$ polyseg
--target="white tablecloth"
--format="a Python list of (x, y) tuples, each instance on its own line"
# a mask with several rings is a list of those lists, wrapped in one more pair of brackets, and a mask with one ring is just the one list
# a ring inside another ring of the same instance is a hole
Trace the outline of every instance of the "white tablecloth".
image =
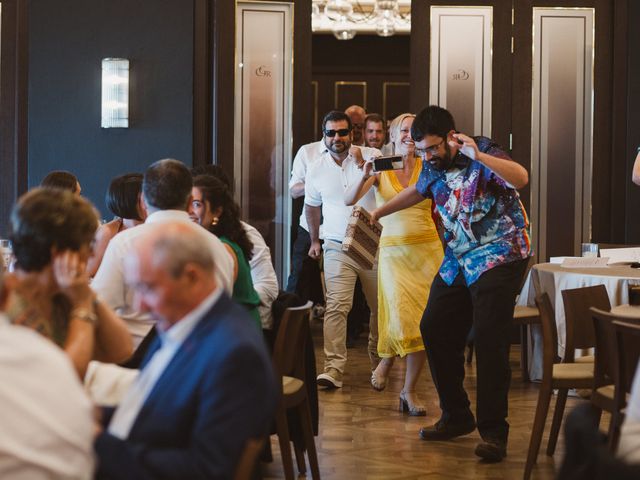
[[(604, 284), (607, 290), (612, 307), (628, 304), (628, 282), (640, 282), (640, 269), (633, 269), (628, 266), (614, 266), (599, 268), (566, 268), (558, 264), (545, 263), (534, 265), (531, 269), (518, 299), (517, 305), (535, 306), (535, 296), (541, 293), (547, 293), (554, 309), (558, 333), (558, 351), (560, 356), (564, 355), (565, 337), (565, 316), (561, 290)], [(540, 325), (534, 325), (530, 328), (529, 357), (529, 375), (532, 380), (540, 380), (542, 376), (542, 334)], [(626, 307), (633, 309), (639, 307)]]

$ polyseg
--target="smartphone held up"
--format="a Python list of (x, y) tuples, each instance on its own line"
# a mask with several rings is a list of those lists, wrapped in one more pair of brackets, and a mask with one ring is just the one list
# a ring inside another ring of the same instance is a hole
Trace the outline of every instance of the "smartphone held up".
[(373, 159), (373, 171), (378, 172), (390, 170), (399, 170), (403, 168), (404, 164), (403, 157), (400, 155), (394, 155), (392, 156), (384, 156)]

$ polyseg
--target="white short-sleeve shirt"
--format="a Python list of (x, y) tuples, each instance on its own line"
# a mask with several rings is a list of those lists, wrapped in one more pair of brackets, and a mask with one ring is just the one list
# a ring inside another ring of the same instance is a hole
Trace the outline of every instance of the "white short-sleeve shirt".
[(124, 276), (124, 261), (126, 256), (131, 250), (136, 239), (145, 234), (152, 224), (167, 222), (179, 222), (192, 227), (196, 233), (206, 238), (211, 250), (215, 265), (216, 280), (218, 285), (222, 287), (230, 294), (233, 290), (234, 276), (234, 261), (224, 245), (213, 233), (191, 221), (186, 211), (168, 210), (155, 212), (148, 216), (145, 223), (119, 233), (110, 241), (100, 266), (91, 284), (92, 290), (125, 321), (136, 348), (155, 323), (150, 314), (138, 311), (134, 304), (134, 290), (126, 284)]
[[(305, 188), (305, 204), (312, 206), (322, 206), (323, 224), (323, 238), (342, 242), (353, 207), (345, 205), (344, 196), (346, 189), (353, 183), (359, 181), (362, 176), (362, 171), (350, 155), (339, 165), (334, 161), (329, 152), (325, 150), (319, 161), (310, 166), (307, 176)], [(375, 196), (372, 188), (356, 203), (369, 211), (375, 210)], [(366, 147), (360, 147), (363, 158), (368, 160), (381, 155), (379, 150)]]

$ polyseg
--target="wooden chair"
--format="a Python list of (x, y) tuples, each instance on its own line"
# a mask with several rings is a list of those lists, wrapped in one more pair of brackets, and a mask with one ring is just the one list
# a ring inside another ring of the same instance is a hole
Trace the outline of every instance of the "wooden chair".
[(514, 311), (513, 320), (513, 324), (519, 326), (520, 334), (520, 363), (523, 382), (529, 382), (530, 380), (528, 370), (528, 326), (540, 323), (540, 314), (538, 308), (535, 307), (516, 305)]
[(265, 443), (265, 438), (250, 438), (247, 442), (237, 466), (234, 476), (234, 480), (252, 480), (257, 461)]
[(590, 309), (593, 307), (600, 310), (609, 311), (611, 307), (607, 291), (605, 285), (596, 285), (587, 287), (563, 290), (562, 293), (566, 322), (565, 354), (564, 359), (565, 363), (578, 362), (594, 363), (595, 359), (592, 355), (575, 358), (575, 349), (588, 349), (596, 347), (596, 338), (594, 325)]
[(566, 399), (566, 394), (569, 388), (581, 388), (590, 389), (593, 382), (593, 363), (557, 363), (557, 334), (555, 316), (548, 295), (545, 293), (536, 297), (536, 303), (539, 310), (542, 329), (543, 345), (543, 372), (527, 458), (524, 474), (524, 480), (529, 479), (539, 451), (552, 394), (554, 389), (558, 389), (559, 393), (550, 434), (548, 453), (553, 452), (564, 413), (564, 403), (561, 398)]
[[(594, 356), (575, 357), (575, 349), (594, 349), (596, 342), (594, 328), (591, 317), (590, 307), (595, 307), (610, 310), (610, 304), (608, 294), (604, 285), (585, 287), (573, 289), (567, 289), (562, 291), (563, 302), (565, 311), (565, 351), (562, 363), (594, 363)], [(568, 389), (559, 389), (546, 454), (552, 456), (555, 452), (558, 435), (568, 394)]]
[(612, 414), (609, 442), (609, 447), (612, 452), (616, 451), (620, 435), (620, 429), (625, 417), (624, 410), (627, 404), (627, 397), (630, 392), (640, 356), (640, 321), (622, 317), (613, 321), (615, 333), (617, 358), (615, 370), (615, 380), (614, 411)]
[(298, 413), (302, 429), (304, 441), (304, 448), (294, 444), (298, 469), (301, 474), (306, 473), (304, 450), (308, 453), (310, 469), (314, 480), (319, 480), (320, 477), (307, 392), (304, 381), (305, 375), (305, 350), (306, 340), (309, 333), (309, 324), (312, 302), (308, 301), (303, 307), (287, 308), (282, 318), (274, 348), (274, 363), (277, 371), (282, 377), (282, 398), (276, 413), (276, 432), (278, 437), (286, 480), (293, 480), (294, 476), (287, 416), (287, 410), (295, 408)]
[[(616, 317), (607, 311), (596, 308), (590, 309), (594, 326), (596, 341), (595, 353), (594, 382), (590, 400), (598, 412), (599, 418), (603, 410), (609, 413), (613, 416), (615, 409), (615, 388), (616, 378), (617, 346), (615, 334), (615, 329), (613, 323)], [(612, 438), (614, 422), (610, 421), (609, 439)], [(608, 447), (612, 450), (613, 445), (611, 442)]]
[[(520, 331), (520, 363), (523, 382), (530, 382), (528, 370), (528, 333), (529, 325), (540, 324), (540, 314), (538, 308), (529, 306), (516, 305), (514, 309), (513, 320), (513, 324), (518, 326)], [(528, 277), (530, 271), (535, 262), (534, 257), (530, 257), (525, 273), (520, 283), (518, 292), (521, 292)]]
[[(596, 333), (590, 308), (594, 307), (601, 310), (609, 311), (611, 307), (607, 291), (605, 285), (596, 285), (585, 287), (563, 290), (562, 294), (566, 321), (565, 362), (594, 363), (596, 358), (592, 355), (575, 357), (575, 349), (589, 349), (594, 348), (598, 350)], [(600, 390), (592, 389), (598, 400), (602, 400), (603, 406), (606, 401), (605, 397), (608, 391), (613, 392), (613, 388), (605, 385), (606, 380), (601, 376)], [(597, 367), (594, 367), (594, 379), (596, 374)], [(602, 355), (599, 360), (605, 361)]]

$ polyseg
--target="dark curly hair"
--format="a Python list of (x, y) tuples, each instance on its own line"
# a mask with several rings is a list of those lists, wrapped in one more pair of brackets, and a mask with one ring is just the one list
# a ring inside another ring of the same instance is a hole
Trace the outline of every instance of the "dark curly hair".
[(434, 135), (446, 139), (448, 133), (452, 130), (456, 130), (454, 118), (449, 111), (436, 105), (430, 105), (417, 114), (411, 128), (411, 136), (414, 141), (421, 141), (426, 135)]
[(206, 227), (217, 236), (223, 236), (238, 244), (246, 257), (247, 261), (251, 260), (252, 256), (253, 245), (248, 236), (240, 221), (240, 209), (233, 199), (229, 189), (220, 179), (210, 175), (197, 175), (193, 181), (193, 186), (197, 188), (202, 192), (203, 200), (209, 203), (212, 211), (222, 206), (222, 213), (217, 224)]
[(66, 190), (43, 188), (35, 188), (20, 197), (11, 214), (11, 230), (10, 237), (18, 268), (25, 271), (40, 271), (51, 262), (51, 251), (53, 246), (60, 251), (68, 250), (77, 251), (83, 246), (91, 243), (98, 225), (98, 218), (94, 207), (89, 201)]
[(322, 120), (322, 131), (324, 136), (325, 127), (327, 122), (332, 121), (346, 121), (348, 124), (348, 128), (351, 132), (353, 126), (350, 117), (345, 113), (341, 111), (332, 110), (325, 115)]
[(105, 202), (107, 206), (114, 215), (123, 219), (142, 220), (138, 207), (139, 196), (142, 189), (143, 175), (139, 173), (128, 173), (116, 177), (112, 179), (105, 197)]
[(220, 165), (211, 164), (207, 164), (194, 167), (191, 170), (192, 175), (195, 179), (195, 177), (201, 175), (210, 175), (215, 177), (222, 181), (229, 189), (232, 195), (234, 191), (234, 187), (233, 183), (230, 178), (224, 170)]

